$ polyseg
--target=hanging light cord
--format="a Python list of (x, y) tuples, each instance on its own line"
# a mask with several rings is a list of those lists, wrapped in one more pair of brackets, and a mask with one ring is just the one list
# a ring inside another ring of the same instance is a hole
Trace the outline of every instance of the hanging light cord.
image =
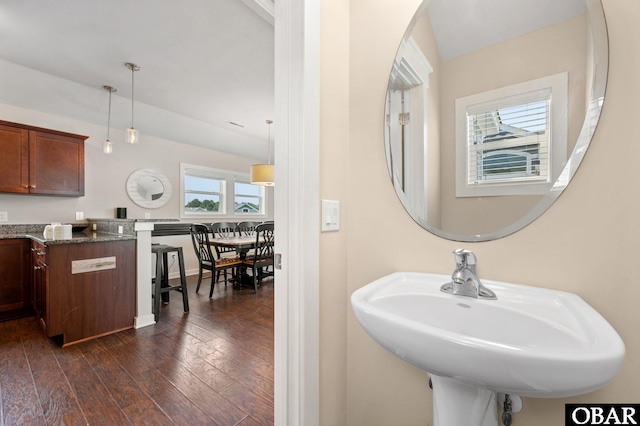
[(110, 139), (110, 123), (111, 105), (111, 101), (113, 88), (112, 90), (110, 87), (109, 92), (109, 99), (108, 118), (108, 122), (107, 141), (111, 140)]
[(274, 122), (271, 120), (267, 120), (268, 128), (268, 164), (271, 164), (271, 147), (270, 149), (271, 143), (271, 136), (270, 138), (271, 124)]
[(135, 70), (136, 66), (134, 64), (131, 68), (132, 74), (132, 95), (131, 100), (132, 98), (131, 119), (131, 123), (132, 121), (131, 128), (135, 127), (134, 126), (134, 78)]

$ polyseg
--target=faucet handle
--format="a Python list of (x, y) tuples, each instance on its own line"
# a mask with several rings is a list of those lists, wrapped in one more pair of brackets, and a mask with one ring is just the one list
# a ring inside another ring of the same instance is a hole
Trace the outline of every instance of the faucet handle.
[(456, 264), (467, 266), (476, 265), (477, 261), (475, 254), (471, 251), (466, 249), (457, 249), (453, 251), (455, 258)]

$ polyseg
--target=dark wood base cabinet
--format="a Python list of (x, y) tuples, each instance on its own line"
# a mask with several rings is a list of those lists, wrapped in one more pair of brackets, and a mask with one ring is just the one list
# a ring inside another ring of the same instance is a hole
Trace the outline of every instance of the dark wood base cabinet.
[(51, 245), (46, 247), (36, 242), (32, 242), (33, 266), (34, 307), (41, 326), (47, 336), (52, 337), (64, 346), (133, 327), (136, 296), (135, 270), (136, 266), (135, 240)]
[(33, 314), (31, 281), (29, 252), (30, 242), (28, 239), (7, 239), (5, 240), (0, 240), (0, 321), (31, 315)]

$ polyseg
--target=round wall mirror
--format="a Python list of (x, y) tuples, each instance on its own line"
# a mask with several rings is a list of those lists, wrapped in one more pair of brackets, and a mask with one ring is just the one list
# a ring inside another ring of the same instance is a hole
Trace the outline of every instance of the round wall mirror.
[(129, 177), (126, 185), (127, 193), (132, 201), (139, 206), (152, 209), (163, 207), (170, 199), (172, 194), (172, 186), (168, 178), (162, 172), (152, 169), (140, 169), (133, 172)]
[(587, 150), (599, 118), (604, 99), (608, 67), (608, 40), (603, 9), (599, 0), (444, 0), (424, 0), (402, 40), (392, 68), (385, 103), (384, 138), (388, 169), (395, 190), (408, 213), (425, 229), (441, 237), (458, 241), (485, 241), (503, 237), (519, 230), (537, 218), (551, 205), (569, 183)]

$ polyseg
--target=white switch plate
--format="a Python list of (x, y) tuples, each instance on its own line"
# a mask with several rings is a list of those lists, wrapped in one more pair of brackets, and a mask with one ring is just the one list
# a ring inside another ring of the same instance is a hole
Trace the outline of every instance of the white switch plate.
[(77, 211), (76, 214), (76, 220), (84, 220), (84, 213), (81, 211)]
[(144, 217), (145, 219), (149, 219), (151, 218), (151, 214), (147, 212), (144, 213)]
[(0, 222), (7, 222), (8, 220), (8, 212), (4, 211), (0, 211)]
[(322, 232), (327, 232), (338, 231), (340, 228), (340, 205), (339, 201), (333, 200), (322, 200), (322, 213), (321, 222), (322, 220), (321, 228)]
[(118, 233), (121, 234), (123, 233), (123, 226), (119, 225), (118, 228)]

